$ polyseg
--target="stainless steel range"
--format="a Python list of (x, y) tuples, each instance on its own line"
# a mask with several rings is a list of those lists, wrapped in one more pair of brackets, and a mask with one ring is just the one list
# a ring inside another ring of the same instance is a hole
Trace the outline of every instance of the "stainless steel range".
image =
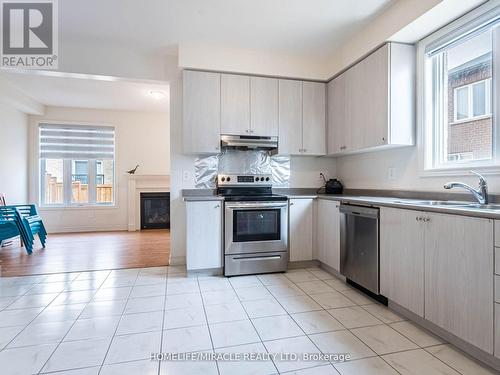
[(284, 196), (272, 194), (271, 175), (218, 175), (218, 194), (224, 196), (224, 275), (229, 276), (286, 271), (288, 260), (288, 199)]

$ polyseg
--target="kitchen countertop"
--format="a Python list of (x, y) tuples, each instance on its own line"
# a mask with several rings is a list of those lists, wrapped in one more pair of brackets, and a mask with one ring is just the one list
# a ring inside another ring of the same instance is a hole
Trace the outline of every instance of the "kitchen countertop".
[[(291, 199), (318, 199), (333, 200), (347, 203), (380, 207), (390, 207), (448, 214), (453, 214), (474, 217), (496, 219), (500, 219), (500, 210), (475, 208), (469, 207), (445, 206), (435, 206), (419, 203), (423, 200), (446, 200), (439, 198), (421, 198), (417, 199), (396, 197), (382, 196), (356, 195), (347, 194), (337, 195), (316, 193), (316, 189), (275, 189), (275, 193), (285, 195)], [(183, 197), (184, 201), (207, 201), (212, 200), (223, 201), (223, 197), (216, 195), (215, 190), (209, 189), (191, 189), (189, 190), (183, 190)], [(463, 204), (475, 203), (475, 202), (463, 200)]]

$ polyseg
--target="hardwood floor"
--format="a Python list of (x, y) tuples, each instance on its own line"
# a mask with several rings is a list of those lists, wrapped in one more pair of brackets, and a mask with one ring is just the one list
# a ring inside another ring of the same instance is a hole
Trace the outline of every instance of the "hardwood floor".
[(24, 248), (20, 247), (18, 241), (8, 247), (0, 248), (0, 273), (2, 277), (68, 272), (128, 268), (165, 266), (169, 264), (170, 250), (170, 230), (149, 230), (148, 231), (126, 232), (102, 232), (59, 234), (48, 234), (46, 249), (43, 249), (37, 239), (32, 255), (28, 255)]

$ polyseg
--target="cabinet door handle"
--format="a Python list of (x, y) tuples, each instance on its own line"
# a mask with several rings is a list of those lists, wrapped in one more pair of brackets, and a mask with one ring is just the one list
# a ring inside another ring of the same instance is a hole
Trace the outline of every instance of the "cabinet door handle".
[(254, 131), (255, 130), (250, 129), (250, 133), (252, 133), (253, 135)]
[(307, 149), (303, 149), (303, 152), (307, 152)]
[(293, 206), (295, 204), (292, 202), (290, 202), (290, 206)]
[(220, 204), (218, 204), (213, 208), (220, 208)]

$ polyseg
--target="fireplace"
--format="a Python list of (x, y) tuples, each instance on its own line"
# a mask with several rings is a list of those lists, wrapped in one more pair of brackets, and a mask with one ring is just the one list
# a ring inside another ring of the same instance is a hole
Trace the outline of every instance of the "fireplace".
[(159, 193), (156, 192), (152, 193), (140, 193), (140, 205), (141, 229), (161, 229), (170, 228), (170, 193)]

